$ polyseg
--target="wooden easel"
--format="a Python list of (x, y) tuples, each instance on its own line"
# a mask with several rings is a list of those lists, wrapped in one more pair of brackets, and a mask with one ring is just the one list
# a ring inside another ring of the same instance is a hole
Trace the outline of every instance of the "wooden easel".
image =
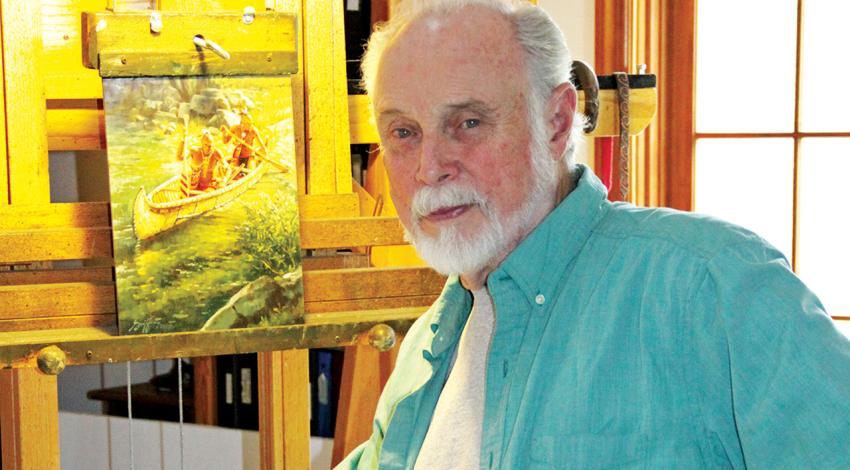
[[(0, 116), (6, 125), (0, 170), (0, 300), (0, 347), (6, 369), (0, 371), (0, 433), (2, 437), (2, 461), (6, 468), (59, 468), (56, 377), (42, 374), (35, 367), (36, 349), (30, 354), (17, 353), (23, 348), (60, 340), (50, 332), (62, 327), (66, 353), (85, 343), (97, 348), (122, 343), (108, 332), (116, 323), (111, 267), (101, 261), (111, 258), (108, 210), (104, 203), (50, 204), (47, 150), (83, 150), (104, 148), (103, 117), (96, 101), (101, 95), (98, 73), (80, 66), (79, 12), (150, 2), (107, 0), (82, 0), (42, 11), (40, 3), (27, 0), (2, 0), (2, 61), (6, 64)], [(360, 138), (350, 134), (349, 101), (346, 90), (342, 2), (327, 0), (277, 0), (274, 8), (299, 15), (300, 72), (293, 77), (296, 141), (302, 223), (302, 246), (306, 249), (333, 249), (404, 243), (397, 219), (390, 217), (360, 217), (369, 196), (354, 191), (351, 180), (349, 143)], [(328, 344), (299, 340), (305, 346), (355, 345), (359, 340), (356, 330), (373, 311), (392, 319), (400, 306), (404, 317), (397, 325), (409, 325), (426, 304), (410, 307), (410, 291), (399, 291), (398, 281), (424, 299), (434, 299), (441, 280), (424, 269), (351, 268), (350, 256), (305, 259), (305, 301), (309, 318), (303, 331), (340, 331)], [(261, 449), (263, 469), (309, 469), (309, 430), (307, 384), (307, 349), (269, 350), (274, 346), (259, 346), (260, 376)], [(210, 360), (196, 361), (196, 398), (213, 404)], [(207, 1), (161, 0), (156, 6), (162, 10), (204, 11)], [(266, 1), (218, 0), (217, 8), (239, 11), (247, 5), (263, 12)], [(53, 260), (83, 260), (84, 268), (54, 268)], [(68, 364), (85, 363), (85, 359), (69, 353)], [(53, 39), (42, 48), (42, 32)]]
[[(3, 68), (0, 115), (6, 129), (0, 148), (0, 368), (0, 432), (3, 467), (51, 469), (59, 467), (57, 377), (40, 373), (35, 365), (44, 345), (59, 343), (69, 365), (104, 362), (103, 349), (136, 345), (133, 339), (115, 338), (110, 332), (116, 321), (108, 209), (105, 203), (51, 204), (47, 150), (94, 150), (104, 148), (100, 77), (80, 64), (79, 13), (151, 2), (135, 0), (79, 0), (42, 11), (39, 3), (28, 0), (2, 0), (0, 23)], [(371, 325), (385, 320), (401, 332), (436, 298), (443, 280), (423, 267), (373, 267), (366, 255), (306, 257), (304, 264), (306, 323), (293, 337), (276, 330), (279, 336), (225, 337), (240, 348), (259, 352), (261, 462), (264, 469), (309, 469), (308, 382), (307, 348), (345, 345), (346, 353), (334, 451), (335, 462), (369, 436), (377, 397), (394, 364), (394, 352), (381, 353), (360, 344)], [(375, 200), (390, 200), (378, 160), (372, 169), (371, 193), (351, 182), (349, 144), (378, 142), (367, 98), (346, 95), (343, 3), (337, 0), (276, 0), (274, 9), (298, 15), (299, 73), (292, 77), (303, 249), (324, 250), (405, 244), (397, 218), (390, 215), (374, 216)], [(195, 400), (201, 422), (215, 422), (212, 360), (196, 359)], [(217, 8), (239, 11), (247, 5), (263, 12), (264, 0), (158, 0), (160, 10), (204, 11), (214, 3)], [(632, 94), (632, 124), (635, 134), (647, 125), (655, 110), (655, 89)], [(601, 112), (595, 135), (616, 135), (615, 101), (610, 94), (600, 96)], [(134, 351), (133, 360), (185, 355), (185, 351), (151, 337), (152, 346)], [(233, 347), (189, 336), (185, 340), (193, 345), (203, 344), (207, 354), (234, 353)], [(57, 267), (54, 261), (83, 260), (80, 268)], [(378, 15), (389, 15), (391, 1), (377, 3)]]

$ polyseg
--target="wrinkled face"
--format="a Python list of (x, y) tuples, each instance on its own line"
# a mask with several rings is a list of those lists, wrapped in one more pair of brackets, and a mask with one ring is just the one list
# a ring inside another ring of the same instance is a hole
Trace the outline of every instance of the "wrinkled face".
[[(522, 52), (507, 21), (497, 14), (482, 7), (468, 7), (450, 16), (426, 17), (414, 21), (384, 53), (377, 74), (373, 100), (394, 202), (400, 217), (420, 255), (440, 272), (464, 274), (479, 269), (511, 250), (531, 229), (529, 199), (534, 184), (531, 168), (531, 137), (526, 99), (528, 87)], [(497, 231), (503, 231), (494, 239), (487, 239)]]

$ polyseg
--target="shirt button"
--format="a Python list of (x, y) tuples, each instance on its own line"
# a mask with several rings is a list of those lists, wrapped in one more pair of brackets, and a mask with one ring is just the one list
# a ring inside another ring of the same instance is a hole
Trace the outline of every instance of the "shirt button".
[(545, 296), (542, 294), (538, 294), (535, 298), (535, 302), (539, 305), (543, 305), (545, 302)]

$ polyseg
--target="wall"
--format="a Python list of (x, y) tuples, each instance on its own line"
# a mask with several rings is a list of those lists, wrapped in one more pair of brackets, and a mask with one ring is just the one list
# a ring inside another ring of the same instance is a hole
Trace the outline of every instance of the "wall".
[[(175, 423), (134, 419), (132, 425), (133, 458), (134, 468), (141, 470), (195, 469), (260, 470), (259, 438), (257, 432), (186, 424), (182, 429)], [(61, 469), (66, 470), (113, 470), (130, 468), (130, 428), (127, 418), (99, 416), (64, 412), (60, 412), (59, 418), (61, 457)], [(330, 469), (332, 440), (313, 437), (310, 442), (311, 470)], [(183, 444), (183, 466), (181, 466), (181, 437)]]
[[(574, 59), (582, 59), (594, 67), (595, 7), (595, 0), (539, 0), (538, 4), (550, 14), (563, 31)], [(579, 149), (575, 161), (592, 166), (593, 158), (593, 142), (587, 141)]]

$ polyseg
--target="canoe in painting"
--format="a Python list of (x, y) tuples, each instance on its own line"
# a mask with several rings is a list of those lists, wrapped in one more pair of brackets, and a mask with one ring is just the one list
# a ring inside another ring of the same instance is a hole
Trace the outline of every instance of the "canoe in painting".
[(148, 194), (142, 186), (134, 199), (133, 213), (133, 228), (136, 238), (140, 240), (148, 239), (168, 230), (186, 221), (229, 203), (240, 196), (258, 182), (266, 171), (267, 165), (261, 162), (252, 170), (240, 178), (234, 180), (224, 187), (195, 195), (184, 197), (180, 189), (180, 180), (181, 176), (177, 175), (161, 184)]

